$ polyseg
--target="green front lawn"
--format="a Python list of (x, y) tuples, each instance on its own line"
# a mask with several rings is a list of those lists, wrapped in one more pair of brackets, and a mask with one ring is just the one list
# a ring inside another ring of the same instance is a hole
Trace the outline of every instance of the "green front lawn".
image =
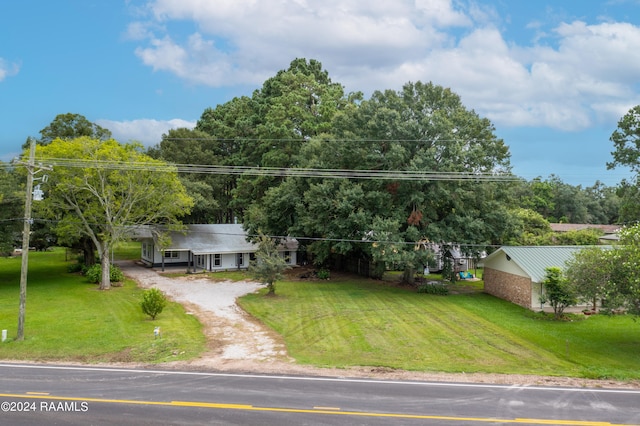
[[(19, 304), (20, 258), (0, 258), (0, 329), (7, 329), (9, 339), (0, 345), (0, 359), (77, 361), (88, 362), (160, 362), (191, 358), (201, 353), (206, 347), (201, 325), (192, 315), (187, 315), (181, 305), (171, 302), (154, 322), (143, 314), (139, 305), (142, 291), (131, 281), (127, 281), (123, 287), (115, 287), (108, 291), (98, 291), (96, 285), (88, 283), (81, 275), (67, 273), (67, 268), (71, 261), (66, 261), (64, 248), (47, 253), (31, 252), (29, 256), (24, 341), (16, 341)], [(154, 327), (160, 327), (162, 338), (157, 340), (154, 335)]]
[[(276, 297), (264, 297), (264, 291), (240, 298), (241, 306), (284, 336), (290, 354), (301, 363), (322, 366), (380, 366), (417, 371), (482, 372), (548, 375), (635, 380), (640, 379), (640, 323), (627, 316), (608, 317), (602, 316), (576, 317), (575, 321), (557, 322), (547, 320), (540, 315), (477, 291), (483, 282), (466, 283), (471, 291), (445, 296), (423, 295), (387, 282), (353, 278), (344, 279), (337, 274), (330, 281), (278, 281)], [(124, 286), (102, 292), (79, 275), (68, 273), (64, 249), (46, 253), (30, 253), (25, 336), (25, 341), (15, 341), (19, 300), (20, 258), (0, 258), (0, 329), (8, 329), (9, 340), (0, 344), (0, 359), (83, 362), (162, 362), (193, 358), (202, 353), (206, 344), (201, 325), (178, 304), (170, 303), (155, 322), (146, 317), (139, 307), (142, 290), (129, 280)], [(155, 339), (153, 329), (161, 326), (162, 339)]]
[(597, 378), (640, 379), (640, 323), (627, 316), (607, 317), (598, 315), (570, 322), (555, 322), (512, 304), (482, 293), (455, 294), (444, 296), (421, 294), (379, 282), (362, 279), (332, 281), (278, 282), (276, 297), (266, 297), (262, 294), (248, 295), (240, 299), (241, 306), (283, 336), (291, 356), (303, 364), (344, 367), (364, 365), (423, 371), (478, 372), (567, 376)]

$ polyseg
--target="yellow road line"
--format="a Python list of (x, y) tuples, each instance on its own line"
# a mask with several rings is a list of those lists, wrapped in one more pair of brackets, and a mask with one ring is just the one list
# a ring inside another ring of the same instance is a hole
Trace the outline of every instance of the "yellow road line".
[(0, 397), (12, 398), (41, 399), (88, 402), (145, 405), (191, 407), (270, 412), (297, 413), (370, 417), (417, 419), (426, 419), (430, 420), (479, 422), (488, 423), (548, 425), (587, 426), (630, 426), (621, 424), (614, 424), (607, 422), (600, 422), (573, 420), (556, 420), (519, 418), (509, 419), (477, 417), (465, 417), (392, 413), (357, 412), (339, 411), (331, 407), (317, 407), (313, 409), (304, 409), (269, 407), (256, 407), (251, 405), (186, 401), (170, 401), (166, 402), (158, 401), (129, 400), (115, 399), (68, 397), (45, 395), (39, 393), (32, 392), (25, 394), (0, 394)]

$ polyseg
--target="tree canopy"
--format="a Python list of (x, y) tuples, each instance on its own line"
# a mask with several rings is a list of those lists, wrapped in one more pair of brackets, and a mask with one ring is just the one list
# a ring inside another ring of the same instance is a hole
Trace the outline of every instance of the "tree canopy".
[(43, 145), (47, 145), (56, 139), (70, 140), (82, 137), (89, 137), (94, 139), (103, 140), (111, 139), (112, 135), (110, 131), (94, 123), (90, 122), (87, 118), (82, 115), (73, 113), (58, 114), (51, 123), (40, 131), (41, 138), (38, 142)]
[[(378, 260), (389, 259), (405, 268), (412, 269), (423, 265), (426, 257), (414, 249), (414, 242), (425, 239), (436, 242), (459, 242), (473, 245), (500, 242), (507, 230), (508, 201), (506, 187), (492, 182), (463, 182), (452, 179), (441, 180), (347, 179), (310, 179), (289, 178), (267, 190), (264, 197), (252, 205), (245, 217), (245, 225), (251, 230), (262, 229), (273, 235), (293, 235), (313, 238), (307, 245), (316, 263), (322, 264), (329, 261), (332, 255), (338, 255)], [(429, 171), (433, 172), (508, 173), (510, 169), (508, 148), (495, 136), (493, 127), (488, 120), (465, 108), (457, 95), (448, 89), (429, 83), (407, 83), (401, 91), (375, 92), (370, 99), (343, 110), (335, 116), (329, 133), (311, 137), (300, 149), (296, 164), (300, 168), (325, 168), (347, 170)]]
[(612, 134), (610, 138), (614, 146), (612, 153), (613, 161), (607, 163), (607, 168), (612, 169), (620, 166), (627, 167), (636, 175), (630, 180), (625, 179), (621, 181), (618, 192), (622, 200), (620, 210), (620, 220), (623, 222), (634, 222), (640, 220), (640, 182), (639, 178), (640, 166), (640, 104), (629, 110), (619, 121), (617, 128)]
[(47, 195), (42, 203), (42, 213), (55, 221), (57, 234), (61, 240), (73, 240), (83, 235), (91, 239), (101, 260), (102, 270), (101, 290), (110, 288), (109, 258), (113, 245), (129, 236), (132, 226), (160, 223), (165, 224), (177, 224), (180, 216), (188, 213), (194, 203), (179, 180), (175, 169), (162, 161), (153, 159), (141, 153), (141, 146), (134, 144), (123, 145), (112, 139), (104, 141), (87, 137), (69, 140), (57, 139), (45, 146), (37, 146), (36, 158), (44, 163), (51, 162), (55, 165), (43, 187)]
[(23, 223), (22, 219), (23, 215), (24, 193), (18, 190), (19, 186), (17, 177), (4, 163), (0, 162), (0, 254), (6, 254), (12, 252), (16, 242), (19, 239)]
[[(403, 266), (407, 271), (424, 265), (428, 256), (421, 250), (413, 250), (414, 242), (459, 243), (469, 255), (483, 251), (485, 246), (514, 242), (552, 243), (547, 222), (612, 223), (617, 220), (618, 199), (614, 190), (599, 183), (589, 188), (565, 184), (556, 176), (531, 181), (459, 180), (450, 177), (461, 174), (509, 176), (511, 170), (509, 148), (496, 134), (492, 122), (464, 106), (453, 90), (428, 82), (409, 82), (400, 90), (379, 90), (366, 100), (360, 92), (346, 94), (342, 85), (332, 80), (319, 61), (299, 58), (264, 82), (251, 96), (238, 97), (203, 112), (194, 130), (178, 129), (168, 132), (148, 154), (168, 162), (219, 166), (233, 173), (179, 176), (195, 200), (195, 207), (185, 221), (229, 223), (239, 219), (254, 236), (259, 229), (270, 235), (293, 235), (304, 238), (300, 241), (317, 264), (327, 264), (341, 256)], [(439, 174), (439, 179), (370, 178), (352, 176), (357, 171), (392, 171), (407, 175), (421, 171)], [(286, 176), (288, 170), (334, 170), (334, 176), (321, 178)], [(545, 232), (526, 228), (537, 225), (533, 214), (538, 214)], [(281, 175), (260, 173), (260, 169), (282, 170)]]

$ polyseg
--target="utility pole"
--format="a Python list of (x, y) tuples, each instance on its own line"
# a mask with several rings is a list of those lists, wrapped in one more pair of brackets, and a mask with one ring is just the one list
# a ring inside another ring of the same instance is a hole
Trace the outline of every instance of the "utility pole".
[(17, 338), (18, 341), (24, 340), (24, 331), (26, 300), (28, 264), (28, 258), (30, 243), (31, 209), (32, 205), (32, 198), (34, 175), (44, 169), (49, 170), (51, 168), (40, 168), (36, 171), (35, 164), (35, 140), (30, 138), (30, 152), (28, 162), (22, 164), (26, 166), (27, 172), (27, 179), (25, 205), (22, 251), (21, 256), (22, 263), (21, 265), (20, 288), (20, 299)]

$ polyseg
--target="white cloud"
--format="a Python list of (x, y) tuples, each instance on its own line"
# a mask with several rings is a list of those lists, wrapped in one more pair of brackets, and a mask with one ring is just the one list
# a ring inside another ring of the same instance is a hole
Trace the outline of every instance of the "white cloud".
[(0, 82), (6, 78), (10, 76), (16, 75), (20, 69), (20, 65), (16, 63), (10, 63), (0, 57)]
[(195, 128), (196, 121), (189, 121), (181, 119), (174, 119), (165, 121), (161, 121), (153, 119), (140, 119), (128, 121), (115, 121), (103, 119), (98, 119), (95, 123), (111, 131), (114, 139), (125, 142), (137, 141), (148, 147), (158, 144), (161, 141), (162, 135), (167, 133), (170, 129), (179, 128)]
[[(618, 114), (623, 106), (640, 102), (638, 87), (640, 71), (640, 28), (629, 23), (603, 22), (593, 25), (578, 21), (561, 23), (552, 31), (539, 32), (533, 45), (518, 45), (505, 39), (499, 26), (504, 24), (493, 8), (478, 5), (476, 1), (454, 0), (373, 0), (366, 2), (354, 0), (286, 0), (276, 1), (238, 0), (150, 0), (148, 21), (132, 23), (128, 35), (141, 43), (135, 52), (144, 63), (157, 71), (171, 72), (189, 82), (216, 87), (243, 84), (259, 85), (296, 57), (319, 59), (333, 78), (351, 90), (399, 89), (404, 82), (420, 80), (448, 86), (461, 95), (465, 104), (503, 126), (546, 126), (566, 130), (581, 130)], [(186, 35), (167, 30), (175, 20), (194, 23), (194, 31)], [(542, 28), (541, 22), (530, 23), (531, 29)], [(551, 40), (551, 45), (540, 44)]]

